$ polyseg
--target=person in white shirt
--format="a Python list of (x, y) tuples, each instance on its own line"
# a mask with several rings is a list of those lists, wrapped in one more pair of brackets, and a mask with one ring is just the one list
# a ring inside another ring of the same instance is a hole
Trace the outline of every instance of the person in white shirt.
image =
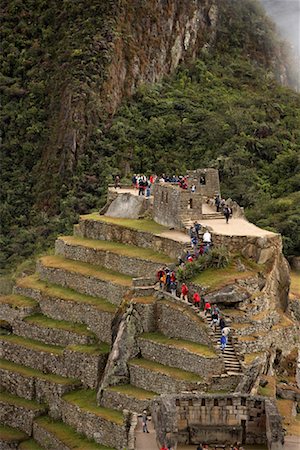
[(208, 231), (206, 231), (203, 236), (203, 243), (210, 244), (211, 244), (211, 233)]

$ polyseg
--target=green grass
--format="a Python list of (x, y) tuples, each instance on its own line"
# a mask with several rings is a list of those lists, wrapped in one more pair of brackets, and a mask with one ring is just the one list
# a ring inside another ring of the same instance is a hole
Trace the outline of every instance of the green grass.
[(39, 279), (37, 274), (31, 276), (18, 280), (18, 286), (26, 288), (39, 290), (42, 293), (50, 297), (56, 298), (68, 301), (92, 305), (101, 311), (109, 312), (114, 313), (117, 307), (104, 299), (83, 294), (69, 288), (64, 287), (44, 281), (40, 280)]
[(91, 214), (80, 216), (80, 220), (94, 220), (109, 223), (136, 230), (156, 234), (160, 234), (164, 232), (169, 230), (169, 228), (159, 224), (152, 220), (148, 219), (135, 219), (115, 218), (107, 216), (100, 215), (97, 213), (91, 213)]
[(151, 304), (155, 303), (157, 299), (153, 296), (143, 296), (141, 297), (134, 297), (132, 300), (133, 303), (144, 304)]
[(13, 335), (9, 335), (1, 336), (1, 340), (3, 341), (10, 342), (17, 345), (23, 346), (29, 349), (31, 349), (37, 351), (53, 353), (57, 355), (62, 355), (63, 351), (64, 348), (60, 346), (56, 346), (45, 344), (39, 341), (34, 340), (29, 338), (26, 338), (11, 334)]
[(32, 439), (25, 441), (20, 444), (18, 448), (18, 450), (43, 450), (43, 449), (37, 442)]
[(12, 307), (16, 308), (27, 307), (33, 307), (37, 306), (37, 302), (35, 300), (28, 298), (27, 297), (15, 294), (11, 294), (13, 295), (5, 296), (1, 296), (0, 299), (0, 304), (8, 304)]
[(213, 290), (219, 289), (229, 284), (234, 283), (236, 279), (245, 279), (253, 276), (256, 272), (250, 269), (249, 269), (244, 272), (239, 272), (235, 266), (235, 264), (231, 264), (225, 268), (219, 268), (221, 269), (213, 268), (207, 269), (202, 272), (195, 277), (192, 281), (195, 284), (206, 287), (208, 292), (215, 291)]
[(0, 400), (2, 403), (6, 403), (20, 407), (31, 410), (41, 410), (46, 408), (46, 405), (42, 404), (43, 403), (38, 403), (32, 400), (30, 400), (15, 396), (7, 392), (1, 390), (0, 395)]
[(194, 373), (164, 365), (150, 360), (135, 358), (129, 361), (129, 365), (135, 365), (155, 372), (166, 375), (170, 377), (181, 381), (194, 382), (201, 382), (204, 380), (200, 376)]
[(146, 260), (159, 263), (172, 263), (177, 262), (168, 256), (155, 251), (151, 249), (138, 247), (117, 242), (96, 240), (86, 238), (70, 236), (62, 236), (61, 239), (67, 243), (73, 245), (78, 245), (95, 249), (116, 253), (119, 255)]
[[(22, 441), (29, 438), (28, 437), (24, 432), (14, 428), (4, 425), (0, 424), (0, 440), (7, 441), (5, 442), (16, 441)], [(1, 391), (0, 393), (0, 399), (1, 397)]]
[(36, 315), (29, 316), (22, 320), (28, 323), (41, 327), (58, 329), (76, 333), (76, 334), (88, 336), (96, 338), (94, 334), (87, 329), (86, 325), (60, 320), (55, 320), (41, 314), (34, 314)]
[(98, 444), (87, 439), (83, 436), (76, 432), (73, 428), (66, 424), (62, 422), (53, 420), (47, 416), (37, 418), (35, 421), (39, 426), (55, 436), (59, 440), (67, 447), (71, 450), (115, 450), (112, 448), (108, 447)]
[(244, 356), (244, 362), (247, 364), (251, 364), (257, 356), (258, 357), (259, 357), (263, 355), (263, 352), (252, 352), (254, 353), (249, 353)]
[(38, 370), (31, 368), (18, 364), (12, 362), (4, 359), (0, 359), (0, 369), (8, 370), (9, 371), (18, 373), (25, 377), (32, 377), (37, 378), (57, 384), (64, 385), (68, 385), (72, 384), (78, 380), (63, 377), (58, 375), (52, 374), (46, 374)]
[(81, 344), (70, 345), (65, 348), (68, 350), (75, 351), (81, 353), (92, 354), (94, 355), (99, 354), (103, 354), (109, 353), (110, 349), (109, 345), (105, 343), (102, 342), (96, 345), (79, 345)]
[(154, 333), (145, 333), (140, 336), (141, 338), (149, 340), (157, 343), (174, 347), (178, 349), (184, 349), (191, 352), (203, 357), (210, 358), (216, 358), (217, 356), (214, 350), (209, 346), (180, 339), (170, 338), (162, 334), (156, 332)]
[(127, 287), (131, 286), (132, 280), (130, 276), (104, 268), (101, 266), (93, 265), (88, 263), (71, 260), (64, 258), (60, 256), (45, 256), (40, 259), (42, 264), (47, 267), (66, 270), (87, 276), (91, 276), (100, 280), (112, 282)]
[(136, 398), (140, 400), (150, 400), (159, 395), (159, 394), (155, 393), (155, 392), (142, 389), (129, 384), (126, 385), (111, 386), (106, 389), (106, 390), (116, 392)]
[(123, 425), (123, 414), (119, 411), (109, 408), (104, 408), (97, 405), (96, 398), (96, 390), (86, 389), (88, 390), (80, 390), (74, 391), (63, 396), (63, 399), (67, 402), (75, 405), (82, 410), (96, 415), (104, 419), (119, 425)]

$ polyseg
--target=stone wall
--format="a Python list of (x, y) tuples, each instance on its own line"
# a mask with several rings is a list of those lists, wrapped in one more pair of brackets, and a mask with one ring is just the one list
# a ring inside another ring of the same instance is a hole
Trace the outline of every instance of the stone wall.
[(181, 303), (173, 297), (172, 301), (160, 300), (157, 303), (157, 330), (168, 337), (175, 338), (179, 338), (207, 345), (211, 345), (211, 339), (208, 334), (207, 327), (201, 318), (192, 312), (191, 312), (190, 307)]
[(173, 346), (165, 344), (161, 344), (157, 342), (142, 338), (137, 338), (138, 342), (143, 358), (152, 360), (168, 366), (175, 367), (192, 372), (207, 378), (207, 374), (213, 375), (214, 374), (221, 374), (224, 370), (224, 362), (217, 357), (205, 357), (197, 353), (193, 353), (183, 348), (177, 348)]
[(56, 239), (55, 248), (55, 253), (69, 259), (86, 262), (91, 264), (103, 266), (108, 269), (135, 277), (141, 277), (146, 274), (156, 274), (163, 263), (155, 262), (137, 257), (132, 257), (116, 254), (118, 253), (98, 249), (81, 245), (70, 244), (62, 238)]
[(43, 314), (57, 320), (66, 320), (73, 322), (86, 324), (93, 333), (98, 337), (100, 341), (110, 343), (111, 341), (111, 323), (114, 315), (113, 311), (109, 312), (109, 311), (102, 310), (95, 305), (79, 302), (75, 300), (69, 301), (55, 297), (50, 296), (37, 289), (32, 289), (16, 286), (14, 290), (18, 294), (27, 296), (36, 299), (39, 303), (42, 314)]
[[(190, 188), (193, 184), (196, 186), (196, 190), (203, 196), (208, 197), (214, 197), (218, 194), (220, 194), (219, 174), (217, 169), (208, 168), (204, 169), (191, 170), (187, 172), (188, 177), (189, 175), (188, 181), (188, 185)], [(203, 184), (203, 180), (206, 182)], [(199, 181), (201, 177), (201, 182)]]
[(108, 240), (145, 248), (150, 248), (154, 250), (165, 254), (172, 258), (177, 259), (184, 251), (185, 245), (177, 241), (147, 232), (144, 232), (110, 223), (101, 222), (101, 220), (97, 221), (95, 220), (81, 219), (78, 227), (74, 229), (74, 234), (76, 235), (93, 239)]
[(121, 410), (127, 409), (135, 412), (140, 413), (144, 410), (150, 410), (151, 399), (145, 400), (141, 400), (136, 397), (127, 395), (111, 390), (104, 390), (101, 400), (101, 406)]
[(165, 395), (153, 401), (152, 415), (156, 428), (158, 438), (160, 442), (196, 444), (204, 441), (212, 445), (221, 444), (233, 444), (236, 440), (246, 444), (264, 444), (268, 440), (269, 448), (282, 448), (282, 429), (280, 417), (274, 402), (268, 400), (273, 407), (266, 406), (265, 397), (256, 397), (245, 395), (230, 394), (226, 395), (207, 395), (191, 394)]
[(100, 279), (90, 275), (85, 275), (78, 273), (69, 271), (62, 268), (55, 268), (44, 266), (40, 260), (37, 264), (37, 271), (41, 279), (53, 283), (76, 290), (81, 293), (106, 299), (115, 305), (119, 305), (128, 288), (128, 287), (117, 284), (116, 283)]
[(0, 397), (0, 423), (23, 431), (30, 436), (32, 433), (33, 422), (35, 418), (46, 412), (46, 408), (45, 405), (40, 405), (40, 407), (33, 408), (33, 409), (15, 404), (2, 401)]
[(80, 409), (75, 405), (63, 399), (61, 409), (63, 421), (72, 427), (76, 429), (77, 432), (84, 434), (87, 438), (95, 440), (98, 443), (107, 446), (115, 448), (118, 450), (123, 450), (127, 445), (126, 423), (116, 423), (91, 412), (85, 411), (84, 409)]
[(160, 224), (177, 229), (184, 227), (182, 220), (185, 219), (199, 219), (202, 215), (202, 198), (200, 194), (196, 193), (191, 193), (190, 191), (181, 189), (178, 185), (174, 185), (169, 183), (154, 184), (153, 219)]

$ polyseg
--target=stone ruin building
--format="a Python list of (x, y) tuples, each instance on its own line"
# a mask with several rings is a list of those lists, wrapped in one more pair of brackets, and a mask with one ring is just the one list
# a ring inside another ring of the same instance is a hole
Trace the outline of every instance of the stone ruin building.
[[(189, 247), (188, 220), (210, 217), (207, 200), (220, 191), (217, 172), (211, 169), (189, 172), (189, 183), (198, 183), (190, 205), (191, 194), (171, 185), (157, 184), (152, 199), (138, 198), (130, 187), (121, 190), (109, 189), (108, 202), (101, 215), (94, 213), (81, 217), (72, 236), (60, 236), (55, 243), (55, 254), (38, 258), (36, 273), (19, 278), (12, 294), (0, 297), (1, 341), (0, 382), (0, 449), (40, 450), (49, 449), (62, 450), (80, 448), (87, 450), (141, 450), (139, 414), (145, 409), (152, 414), (158, 446), (169, 442), (176, 449), (182, 443), (194, 445), (199, 440), (215, 445), (233, 444), (237, 439), (243, 443), (265, 445), (271, 450), (283, 449), (283, 427), (278, 407), (293, 405), (292, 416), (300, 397), (300, 369), (295, 366), (299, 332), (297, 301), (291, 303), (288, 297), (289, 268), (282, 254), (281, 236), (269, 232), (247, 235), (220, 234), (212, 230), (215, 247), (224, 245), (232, 255), (240, 254), (243, 262), (235, 259), (238, 269), (234, 279), (213, 288), (192, 281), (188, 282), (191, 295), (196, 290), (211, 302), (219, 305), (232, 329), (232, 337), (224, 354), (219, 349), (219, 331), (213, 332), (208, 320), (178, 298), (157, 289), (155, 273), (164, 265), (176, 269), (178, 256), (183, 255)], [(278, 381), (274, 375), (283, 366), (288, 379), (296, 380), (289, 384)]]

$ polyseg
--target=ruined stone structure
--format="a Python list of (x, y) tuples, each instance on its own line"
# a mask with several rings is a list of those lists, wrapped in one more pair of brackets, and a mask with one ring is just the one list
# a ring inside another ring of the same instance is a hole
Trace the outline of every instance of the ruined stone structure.
[(241, 395), (214, 395), (182, 394), (180, 395), (164, 395), (154, 401), (153, 412), (153, 418), (160, 441), (169, 444), (176, 448), (177, 444), (197, 444), (204, 441), (214, 446), (218, 444), (223, 445), (228, 445), (232, 442), (240, 442), (244, 444), (264, 444), (269, 443), (268, 448), (274, 450), (281, 447), (284, 440), (283, 433), (280, 426), (281, 418), (273, 402), (262, 397)]
[[(96, 214), (81, 217), (79, 224), (74, 227), (74, 235), (57, 238), (54, 255), (42, 257), (38, 261), (36, 274), (18, 280), (13, 294), (0, 298), (0, 318), (2, 322), (0, 373), (1, 398), (0, 423), (0, 447), (26, 449), (21, 442), (28, 440), (37, 448), (63, 450), (77, 448), (106, 450), (134, 450), (135, 444), (134, 435), (138, 414), (145, 409), (153, 412), (159, 445), (166, 440), (195, 443), (198, 439), (210, 441), (212, 435), (219, 443), (222, 439), (232, 443), (237, 439), (250, 443), (266, 443), (273, 450), (282, 449), (282, 427), (275, 405), (264, 398), (256, 396), (261, 372), (268, 371), (278, 349), (284, 354), (297, 345), (295, 338), (300, 329), (285, 313), (288, 284), (285, 265), (282, 261), (280, 237), (266, 238), (259, 245), (256, 237), (245, 241), (244, 237), (214, 236), (216, 246), (228, 238), (228, 248), (236, 252), (240, 246), (243, 254), (261, 263), (260, 268), (217, 289), (207, 292), (207, 297), (220, 305), (228, 322), (232, 324), (233, 335), (226, 354), (219, 352), (219, 334), (213, 332), (208, 321), (189, 306), (165, 292), (157, 291), (155, 273), (163, 266), (176, 267), (177, 258), (186, 250), (189, 240), (183, 232), (168, 230), (188, 216), (186, 210), (190, 193), (171, 185), (157, 184), (152, 213), (159, 223), (166, 216), (167, 228), (146, 220), (131, 221), (129, 227), (124, 221)], [(250, 364), (260, 352), (269, 356), (260, 355), (258, 375), (247, 380)], [(201, 209), (202, 193), (193, 194), (193, 207)], [(190, 292), (206, 292), (206, 287), (189, 283)], [(296, 400), (298, 393), (281, 387), (280, 391)], [(178, 211), (172, 210), (170, 203), (177, 205)]]
[(198, 192), (204, 197), (210, 198), (214, 198), (217, 194), (221, 195), (220, 188), (219, 178), (219, 174), (217, 169), (209, 168), (203, 168), (205, 169), (200, 169), (189, 171), (187, 172), (188, 178), (188, 186), (190, 189), (192, 185), (196, 185), (196, 192)]

